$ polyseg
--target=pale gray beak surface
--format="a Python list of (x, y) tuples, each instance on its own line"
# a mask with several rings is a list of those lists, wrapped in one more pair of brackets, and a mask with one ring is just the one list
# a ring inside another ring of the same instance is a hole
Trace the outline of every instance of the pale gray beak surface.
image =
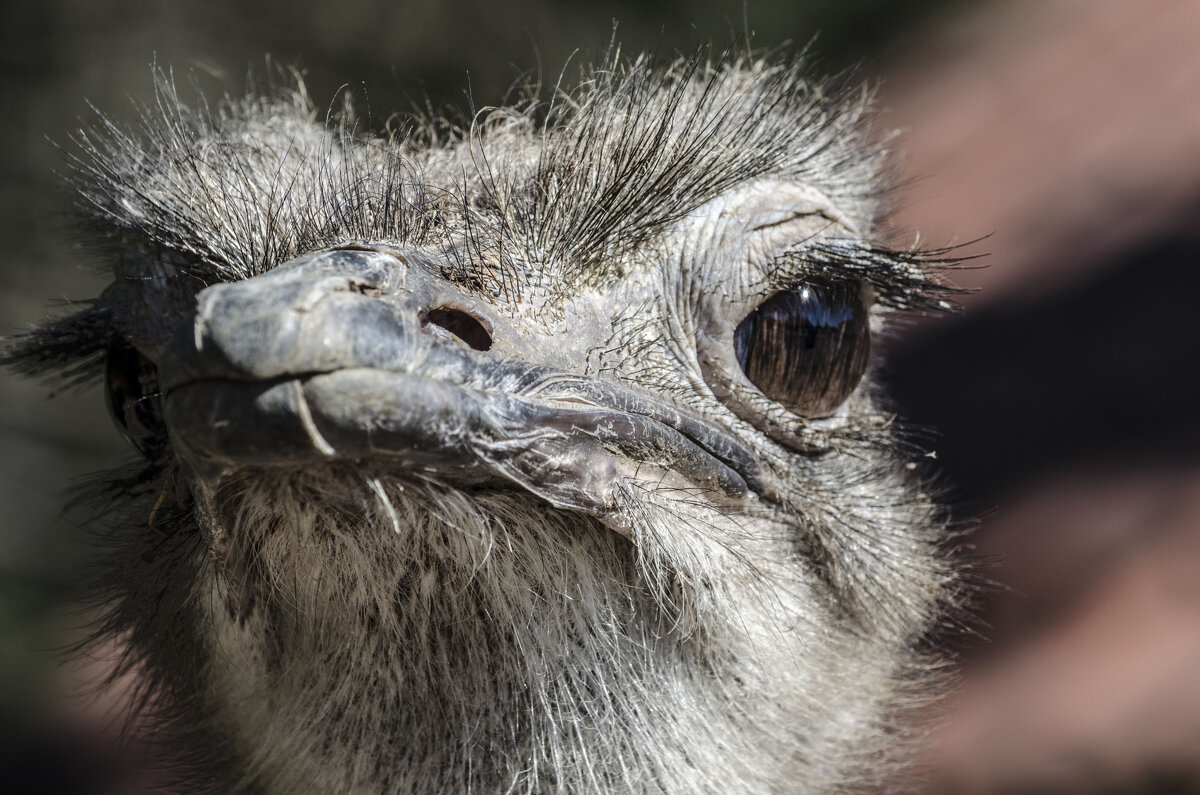
[(697, 485), (738, 499), (749, 490), (769, 494), (769, 476), (744, 445), (726, 431), (654, 398), (602, 380), (571, 373), (512, 355), (519, 333), (507, 318), (437, 275), (435, 263), (421, 255), (367, 249), (339, 249), (300, 257), (254, 279), (212, 286), (200, 292), (195, 313), (176, 331), (159, 365), (166, 420), (174, 447), (202, 478), (216, 478), (239, 467), (303, 465), (319, 459), (378, 462), (398, 470), (417, 470), (460, 484), (516, 484), (554, 505), (601, 515), (614, 509), (622, 468), (649, 464), (680, 472)]

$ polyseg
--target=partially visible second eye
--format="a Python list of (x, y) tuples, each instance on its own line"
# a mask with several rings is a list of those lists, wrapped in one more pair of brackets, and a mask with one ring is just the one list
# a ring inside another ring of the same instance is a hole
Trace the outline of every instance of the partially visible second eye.
[(127, 342), (117, 340), (107, 350), (104, 382), (110, 411), (122, 435), (149, 460), (154, 460), (165, 450), (167, 442), (166, 430), (162, 419), (161, 398), (155, 365)]
[(859, 282), (812, 281), (797, 288), (776, 294), (764, 302), (739, 324), (734, 335), (734, 347), (737, 359), (748, 379), (763, 393), (800, 416), (815, 418), (831, 415), (852, 393), (865, 372), (870, 350), (868, 307)]

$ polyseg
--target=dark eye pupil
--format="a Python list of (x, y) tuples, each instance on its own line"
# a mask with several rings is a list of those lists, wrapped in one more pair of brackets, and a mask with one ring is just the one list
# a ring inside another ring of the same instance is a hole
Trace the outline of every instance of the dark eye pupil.
[(779, 293), (767, 300), (742, 321), (734, 333), (734, 347), (737, 358), (748, 379), (765, 394), (797, 414), (808, 417), (818, 417), (830, 415), (854, 390), (866, 369), (870, 346), (868, 312), (858, 282), (813, 282), (796, 289)]
[(165, 428), (161, 418), (161, 401), (155, 365), (125, 341), (117, 341), (108, 348), (106, 359), (105, 384), (109, 408), (118, 427), (127, 440), (148, 459), (157, 458), (165, 448), (167, 440)]

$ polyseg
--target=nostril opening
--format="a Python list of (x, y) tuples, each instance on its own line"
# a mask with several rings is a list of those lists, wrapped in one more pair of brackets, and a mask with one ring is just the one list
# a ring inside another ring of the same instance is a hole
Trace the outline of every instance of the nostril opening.
[(451, 307), (441, 307), (427, 310), (421, 314), (422, 329), (430, 333), (450, 336), (458, 339), (479, 352), (489, 350), (492, 344), (492, 337), (481, 322), (467, 312)]

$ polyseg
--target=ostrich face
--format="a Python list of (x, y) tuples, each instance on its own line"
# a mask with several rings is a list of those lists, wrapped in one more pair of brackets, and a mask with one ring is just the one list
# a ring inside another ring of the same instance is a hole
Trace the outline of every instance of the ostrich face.
[(33, 334), (10, 358), (52, 366), (103, 351), (113, 414), (148, 464), (122, 487), (122, 508), (97, 598), (164, 713), (158, 728), (184, 746), (211, 786), (288, 791), (841, 791), (880, 778), (892, 719), (928, 666), (911, 651), (938, 613), (950, 580), (927, 501), (910, 479), (868, 385), (870, 338), (896, 309), (933, 306), (940, 293), (921, 254), (889, 251), (874, 241), (881, 151), (867, 142), (861, 96), (808, 83), (789, 66), (691, 61), (658, 72), (641, 62), (607, 64), (553, 107), (495, 110), (462, 133), (439, 136), (432, 126), (373, 140), (317, 121), (301, 91), (190, 115), (167, 87), (139, 137), (112, 130), (83, 136), (82, 189), (116, 266), (115, 283), (83, 312)]
[[(338, 461), (376, 463), (390, 477), (435, 479), (460, 486), (525, 490), (543, 504), (593, 516), (623, 535), (635, 532), (647, 498), (629, 490), (689, 492), (727, 513), (743, 513), (767, 500), (787, 499), (772, 465), (787, 466), (784, 456), (758, 438), (774, 434), (778, 445), (807, 452), (828, 447), (829, 434), (844, 426), (869, 348), (869, 282), (819, 271), (798, 284), (772, 271), (779, 256), (801, 257), (794, 245), (845, 244), (854, 234), (824, 196), (768, 180), (710, 201), (670, 225), (633, 261), (579, 289), (561, 275), (521, 274), (497, 296), (455, 278), (446, 252), (364, 240), (301, 256), (248, 280), (211, 286), (199, 292), (195, 312), (162, 348), (155, 379), (136, 374), (161, 400), (172, 448), (195, 479), (211, 484), (246, 466), (310, 467)], [(126, 390), (115, 408), (119, 418), (136, 410), (144, 396)], [(770, 297), (794, 299), (760, 321), (758, 308)], [(749, 370), (749, 356), (770, 364)], [(776, 375), (771, 367), (802, 370)]]

